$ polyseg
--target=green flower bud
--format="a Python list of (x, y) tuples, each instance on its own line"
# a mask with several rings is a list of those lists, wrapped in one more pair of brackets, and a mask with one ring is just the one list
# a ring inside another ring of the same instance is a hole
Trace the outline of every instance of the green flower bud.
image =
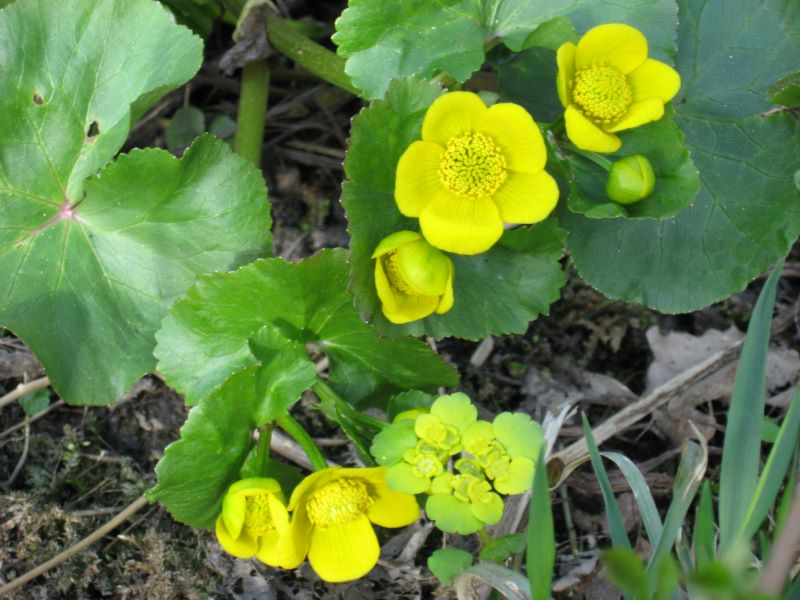
[(621, 204), (629, 205), (640, 201), (650, 196), (655, 184), (655, 178), (650, 161), (644, 156), (638, 154), (621, 159), (612, 164), (607, 180), (606, 193), (611, 199)]

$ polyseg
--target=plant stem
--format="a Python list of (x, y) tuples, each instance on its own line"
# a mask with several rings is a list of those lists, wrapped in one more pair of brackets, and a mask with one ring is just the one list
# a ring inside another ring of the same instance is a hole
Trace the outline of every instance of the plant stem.
[(242, 73), (241, 90), (239, 102), (237, 128), (234, 143), (236, 152), (260, 168), (261, 162), (270, 76), (269, 66), (266, 60), (262, 59), (246, 64)]
[(260, 476), (265, 476), (266, 466), (269, 459), (270, 451), (271, 435), (275, 425), (271, 423), (259, 429), (259, 436), (257, 452), (258, 460), (258, 472)]
[(570, 143), (567, 143), (563, 145), (573, 152), (595, 163), (606, 171), (610, 171), (613, 161), (610, 160), (594, 152), (586, 151), (581, 150)]
[(484, 526), (476, 532), (481, 543), (481, 545), (485, 547), (488, 544), (493, 540), (492, 536), (491, 536)]
[(353, 85), (349, 77), (345, 72), (345, 59), (308, 38), (295, 29), (289, 20), (271, 14), (266, 20), (268, 38), (272, 46), (277, 50), (311, 73), (332, 84), (357, 96), (361, 96), (362, 92)]
[(367, 415), (357, 410), (348, 402), (342, 398), (326, 383), (322, 380), (318, 378), (317, 382), (312, 386), (313, 392), (324, 402), (332, 403), (338, 411), (353, 421), (361, 425), (375, 429), (381, 430), (389, 425), (387, 422)]
[(327, 461), (307, 431), (291, 416), (286, 415), (276, 420), (277, 425), (295, 440), (302, 448), (308, 457), (315, 470), (320, 470), (328, 467)]

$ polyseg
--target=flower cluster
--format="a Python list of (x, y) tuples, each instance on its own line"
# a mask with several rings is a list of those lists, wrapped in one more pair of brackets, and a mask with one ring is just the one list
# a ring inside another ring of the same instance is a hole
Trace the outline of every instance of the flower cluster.
[(374, 438), (371, 452), (379, 464), (387, 466), (387, 483), (395, 490), (412, 494), (427, 493), (426, 513), (442, 531), (465, 534), (473, 533), (486, 525), (496, 524), (502, 517), (504, 505), (501, 495), (521, 494), (532, 486), (535, 463), (542, 444), (543, 436), (540, 425), (521, 413), (501, 413), (491, 422), (477, 419), (477, 410), (466, 394), (457, 393), (437, 398), (428, 412), (393, 423)]
[(385, 316), (392, 322), (405, 323), (449, 310), (453, 304), (453, 267), (449, 258), (441, 251), (464, 255), (473, 255), (487, 251), (501, 238), (505, 223), (532, 224), (547, 218), (557, 204), (558, 190), (556, 182), (544, 169), (547, 157), (544, 141), (538, 126), (523, 107), (510, 103), (498, 103), (488, 108), (477, 94), (466, 92), (451, 92), (441, 96), (430, 106), (423, 120), (421, 140), (413, 142), (402, 155), (397, 166), (395, 198), (399, 211), (406, 216), (418, 218), (421, 234), (405, 231), (393, 234), (383, 240), (374, 252), (376, 286)]
[(287, 505), (278, 482), (268, 478), (248, 478), (231, 485), (223, 498), (222, 511), (216, 522), (216, 535), (222, 547), (232, 555), (243, 558), (255, 557), (267, 564), (288, 569), (297, 568), (307, 556), (313, 569), (322, 579), (332, 582), (350, 581), (365, 575), (377, 562), (380, 549), (372, 524), (393, 528), (406, 526), (419, 518), (419, 507), (413, 495), (390, 489), (386, 482), (386, 468), (346, 468), (334, 467), (320, 470), (308, 476), (295, 488)]

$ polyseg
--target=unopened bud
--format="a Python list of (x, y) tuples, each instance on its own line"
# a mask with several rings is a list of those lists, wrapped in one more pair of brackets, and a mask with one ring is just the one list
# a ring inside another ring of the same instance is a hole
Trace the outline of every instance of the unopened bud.
[(654, 188), (655, 178), (650, 161), (645, 156), (637, 154), (622, 159), (614, 163), (609, 172), (606, 188), (606, 192), (609, 198), (621, 204), (633, 204), (650, 196)]

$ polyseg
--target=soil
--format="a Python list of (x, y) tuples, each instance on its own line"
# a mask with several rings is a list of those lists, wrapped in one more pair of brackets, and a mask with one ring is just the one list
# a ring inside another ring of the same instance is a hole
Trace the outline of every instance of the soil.
[[(166, 445), (176, 439), (188, 412), (180, 397), (152, 375), (119, 402), (109, 407), (58, 406), (26, 427), (24, 410), (17, 403), (0, 409), (0, 582), (7, 582), (55, 556), (101, 526), (155, 483), (153, 470)], [(472, 539), (443, 539), (441, 534), (418, 525), (399, 531), (382, 531), (383, 555), (378, 565), (365, 579), (347, 584), (325, 584), (306, 565), (292, 572), (273, 569), (253, 560), (237, 560), (222, 552), (212, 534), (176, 523), (162, 506), (146, 507), (106, 537), (9, 596), (13, 598), (258, 599), (411, 598), (454, 597), (451, 590), (440, 587), (425, 565), (428, 554), (445, 543), (476, 549)], [(438, 351), (462, 373), (462, 388), (488, 414), (517, 409), (541, 418), (549, 407), (539, 392), (580, 389), (588, 372), (604, 374), (627, 386), (635, 397), (645, 390), (647, 369), (653, 357), (645, 332), (651, 326), (698, 335), (710, 329), (726, 329), (732, 325), (743, 330), (764, 278), (722, 303), (689, 315), (665, 316), (642, 307), (607, 300), (567, 268), (570, 278), (551, 314), (532, 323), (525, 334), (497, 337), (485, 361), (474, 355), (480, 344), (447, 338), (438, 344)], [(359, 100), (312, 79), (275, 55), (263, 165), (273, 207), (276, 255), (295, 261), (324, 247), (347, 245), (346, 221), (338, 200), (343, 173), (341, 166), (351, 116), (361, 108)], [(558, 598), (616, 598), (599, 572), (597, 549), (607, 544), (600, 493), (589, 468), (582, 468), (565, 483), (565, 493), (553, 494), (558, 554), (555, 579), (562, 578)], [(168, 96), (132, 133), (128, 146), (165, 146), (165, 128), (174, 111), (188, 102), (204, 111), (207, 123), (220, 114), (235, 117), (239, 74), (225, 75), (216, 70), (221, 55), (229, 46), (231, 27), (218, 24), (207, 44), (206, 63), (192, 83)], [(651, 423), (643, 422), (610, 440), (604, 447), (621, 451), (637, 463), (658, 462), (646, 475), (662, 508), (667, 506), (678, 447)], [(37, 363), (9, 331), (0, 340), (0, 395), (41, 374)], [(330, 27), (344, 3), (286, 2), (277, 2), (294, 16), (312, 18)], [(793, 311), (798, 294), (798, 247), (791, 253), (779, 289), (778, 310)], [(333, 458), (344, 462), (351, 456), (346, 446), (330, 441), (338, 434), (317, 413), (304, 417), (327, 442)], [(634, 539), (641, 528), (632, 500), (619, 476), (613, 479)], [(584, 401), (580, 407), (594, 424), (605, 420), (621, 407)], [(774, 342), (787, 348), (800, 349), (799, 329), (793, 322)], [(581, 436), (576, 418), (568, 421), (557, 444), (565, 445)], [(718, 465), (724, 421), (710, 441), (713, 471)], [(714, 398), (703, 410), (720, 412), (724, 398)], [(407, 546), (423, 541), (412, 558), (402, 553)], [(28, 450), (16, 477), (10, 481), (27, 444)]]

